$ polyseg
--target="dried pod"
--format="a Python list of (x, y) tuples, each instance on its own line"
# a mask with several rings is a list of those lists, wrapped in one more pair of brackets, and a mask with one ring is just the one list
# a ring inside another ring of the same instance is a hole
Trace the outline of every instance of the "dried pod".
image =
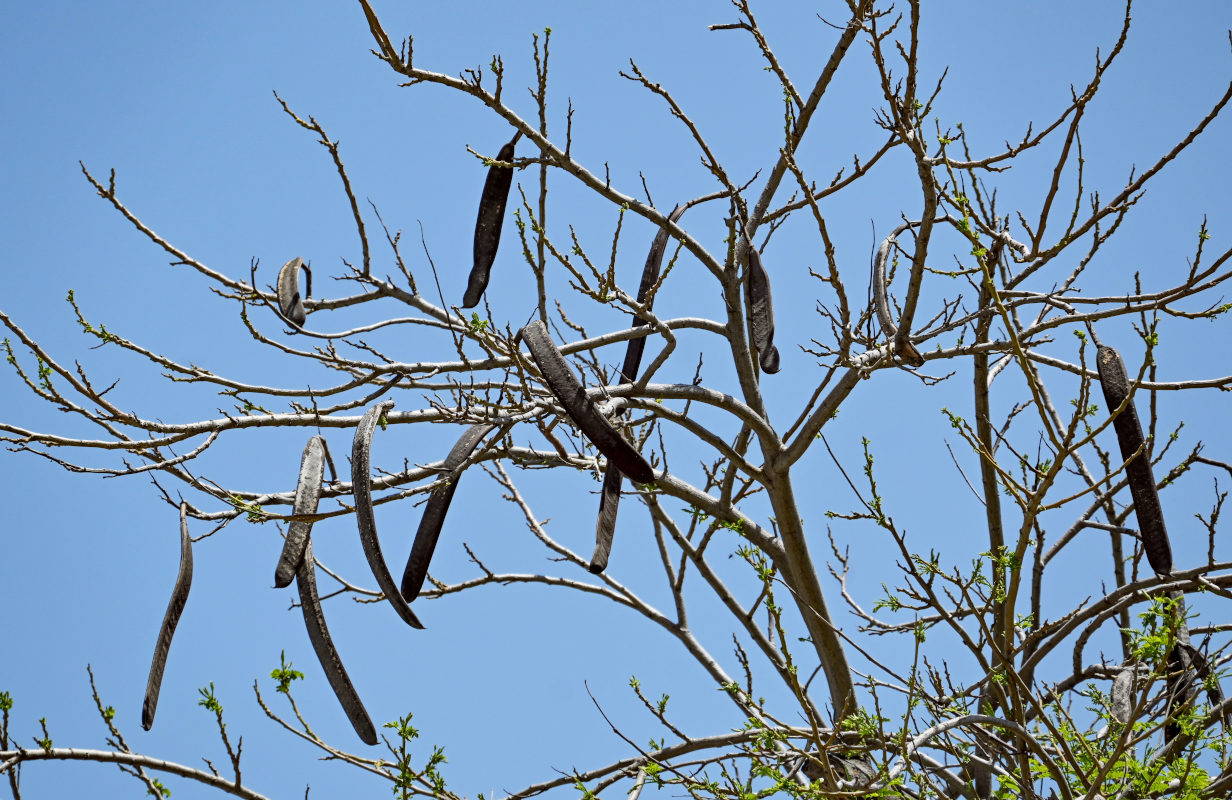
[(315, 580), (315, 565), (310, 538), (305, 538), (303, 556), (296, 569), (297, 587), (306, 627), (311, 643), (330, 685), (359, 738), (368, 745), (378, 745), (378, 738), (374, 726), (345, 669), (327, 628)]
[[(898, 326), (890, 315), (887, 288), (887, 275), (886, 266), (897, 237), (893, 234), (885, 238), (874, 255), (871, 280), (875, 309), (883, 331), (893, 343), (898, 334)], [(925, 359), (909, 341), (904, 341), (904, 347), (897, 353), (906, 365), (917, 368), (924, 365)]]
[(596, 544), (588, 568), (592, 574), (601, 574), (606, 568), (610, 554), (619, 504), (623, 474), (610, 459), (606, 465), (600, 497), (600, 505), (596, 525)]
[[(304, 448), (292, 513), (296, 516), (315, 514), (318, 506), (324, 470), (325, 441), (321, 436), (312, 436)], [(303, 558), (306, 545), (312, 526), (311, 522), (294, 521), (289, 524), (287, 535), (276, 567), (274, 583), (277, 588), (288, 586), (294, 578), (298, 567)]]
[[(1173, 565), (1170, 543), (1148, 454), (1144, 447), (1144, 435), (1132, 400), (1113, 421), (1122, 457), (1128, 462), (1125, 468), (1145, 553), (1152, 568), (1159, 576), (1171, 575)], [(1099, 346), (1097, 353), (1097, 367), (1101, 386), (1110, 414), (1129, 398), (1130, 385), (1122, 358), (1113, 347)]]
[[(513, 171), (512, 167), (493, 164), (488, 171), (479, 206), (474, 235), (473, 264), (463, 302), (463, 307), (470, 308), (478, 304), (488, 284), (491, 268), (498, 249), (506, 206), (512, 183)], [(509, 163), (513, 159), (516, 141), (520, 136), (520, 132), (500, 149), (495, 161)]]
[(1183, 592), (1173, 590), (1167, 594), (1175, 603), (1173, 611), (1176, 627), (1176, 643), (1168, 655), (1166, 684), (1167, 690), (1167, 709), (1164, 736), (1165, 745), (1181, 733), (1181, 724), (1174, 719), (1181, 711), (1189, 706), (1197, 693), (1194, 679), (1196, 665), (1192, 655), (1197, 652), (1192, 646), (1187, 623), (1187, 611)]
[(442, 465), (442, 472), (451, 478), (448, 485), (435, 491), (428, 500), (411, 550), (401, 583), (401, 592), (406, 601), (413, 601), (420, 593), (442, 530), (444, 520), (461, 476), (452, 474), (472, 453), (483, 437), (496, 426), (488, 423), (476, 423), (467, 429), (448, 454)]
[(1110, 694), (1111, 704), (1111, 712), (1114, 719), (1121, 724), (1129, 724), (1134, 704), (1134, 693), (1136, 670), (1135, 666), (1125, 666), (1117, 675), (1113, 682)]
[(745, 284), (746, 300), (752, 328), (753, 344), (759, 355), (759, 360), (762, 370), (768, 374), (776, 373), (780, 368), (778, 352), (773, 343), (775, 328), (771, 291), (769, 279), (761, 261), (760, 254), (750, 242), (748, 246), (748, 267)]
[(424, 627), (403, 599), (390, 573), (383, 557), (377, 534), (371, 493), (370, 460), (371, 442), (374, 428), (380, 418), (395, 405), (393, 400), (386, 400), (368, 409), (357, 426), (353, 441), (352, 462), (352, 480), (358, 526), (362, 545), (372, 572), (381, 590), (400, 617), (410, 626), (419, 629)]
[(191, 586), (193, 566), (192, 547), (187, 524), (187, 502), (180, 502), (180, 533), (181, 553), (178, 573), (172, 594), (165, 613), (158, 637), (149, 673), (142, 711), (142, 725), (145, 730), (150, 730), (153, 724), (168, 653), (176, 627), (184, 609)]
[(652, 483), (655, 479), (653, 470), (640, 453), (621, 436), (594, 406), (551, 338), (542, 320), (535, 320), (521, 329), (518, 336), (524, 339), (549, 388), (559, 401), (568, 415), (600, 452), (637, 483)]
[[(280, 309), (283, 315), (297, 326), (302, 326), (306, 320), (306, 311), (298, 287), (299, 272), (301, 268), (308, 270), (301, 258), (297, 257), (285, 263), (279, 272), (277, 282), (277, 293)], [(308, 287), (310, 296), (311, 277), (308, 271), (309, 278)]]

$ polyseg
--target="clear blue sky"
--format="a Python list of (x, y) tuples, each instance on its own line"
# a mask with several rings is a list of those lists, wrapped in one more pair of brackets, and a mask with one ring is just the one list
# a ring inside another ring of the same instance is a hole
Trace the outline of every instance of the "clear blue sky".
[[(482, 173), (465, 145), (492, 154), (509, 136), (502, 123), (473, 100), (432, 87), (403, 88), (377, 59), (358, 2), (110, 3), (10, 3), (0, 26), (3, 190), (0, 194), (0, 307), (67, 364), (79, 358), (100, 385), (119, 379), (116, 397), (142, 414), (176, 421), (211, 417), (226, 398), (167, 389), (151, 366), (109, 349), (91, 351), (63, 297), (72, 289), (88, 318), (165, 354), (252, 381), (295, 381), (286, 364), (266, 361), (241, 331), (232, 308), (120, 218), (84, 181), (78, 160), (100, 177), (115, 167), (120, 197), (152, 228), (202, 261), (232, 276), (244, 276), (253, 257), (269, 272), (294, 254), (314, 259), (317, 295), (333, 292), (326, 277), (360, 258), (354, 228), (329, 157), (276, 105), (273, 90), (339, 140), (359, 197), (379, 206), (424, 287), (430, 278), (419, 242), (420, 222), (447, 293), (462, 294)], [(281, 649), (310, 677), (299, 695), (315, 726), (331, 740), (350, 747), (354, 738), (318, 670), (289, 592), (268, 588), (280, 541), (271, 527), (237, 522), (198, 546), (195, 585), (171, 655), (154, 732), (141, 732), (138, 715), (152, 646), (178, 558), (174, 515), (146, 479), (71, 475), (40, 458), (3, 452), (0, 467), (8, 511), (0, 529), (0, 688), (15, 695), (14, 729), (31, 736), (44, 716), (57, 745), (101, 748), (104, 731), (92, 708), (84, 669), (89, 662), (133, 749), (189, 764), (226, 761), (195, 689), (214, 681), (233, 734), (244, 735), (247, 784), (273, 797), (336, 797), (387, 792), (278, 731), (254, 706), (250, 683), (276, 665)], [(658, 735), (624, 686), (635, 673), (653, 697), (667, 691), (691, 734), (721, 733), (742, 723), (674, 643), (617, 609), (560, 592), (513, 587), (423, 605), (427, 632), (408, 632), (386, 608), (335, 601), (326, 607), (335, 639), (377, 724), (412, 710), (425, 742), (447, 747), (451, 788), (468, 795), (513, 790), (562, 770), (591, 767), (632, 754), (595, 711), (583, 685), (640, 740)], [(546, 2), (378, 3), (391, 36), (414, 34), (416, 64), (452, 75), (503, 54), (509, 102), (530, 115), (531, 36), (552, 27), (551, 129), (563, 137), (565, 102), (573, 98), (574, 155), (633, 195), (642, 171), (659, 206), (713, 190), (687, 137), (658, 100), (616, 75), (632, 59), (676, 94), (733, 174), (747, 177), (774, 162), (782, 99), (746, 35), (705, 29), (736, 18), (727, 2)], [(921, 58), (930, 80), (952, 67), (936, 111), (945, 124), (963, 121), (975, 145), (990, 149), (1049, 119), (1089, 77), (1096, 49), (1112, 47), (1121, 17), (1115, 3), (927, 3)], [(1088, 188), (1109, 196), (1186, 133), (1224, 89), (1230, 71), (1228, 4), (1140, 4), (1127, 50), (1083, 128)], [(906, 376), (862, 395), (827, 434), (845, 454), (872, 438), (887, 494), (928, 544), (962, 559), (978, 551), (978, 508), (949, 460), (940, 406), (970, 404), (965, 373), (960, 387), (927, 392)], [(1098, 286), (1119, 286), (1136, 269), (1148, 285), (1170, 282), (1185, 269), (1204, 213), (1219, 252), (1232, 240), (1231, 121), (1222, 118), (1155, 182), (1124, 235), (1099, 262)], [(802, 224), (765, 253), (776, 287), (780, 347), (789, 366), (773, 399), (782, 419), (808, 395), (811, 359), (791, 345), (823, 334), (806, 268), (822, 264), (819, 245)], [(882, 104), (862, 41), (855, 46), (801, 151), (820, 180), (881, 140), (871, 116)], [(826, 212), (856, 299), (873, 234), (919, 211), (909, 163), (891, 159)], [(488, 547), (511, 569), (552, 571), (526, 537), (490, 479), (475, 473), (458, 493), (442, 553), (447, 577), (469, 575), (460, 541)], [(799, 87), (810, 87), (835, 35), (813, 12), (841, 23), (846, 5), (766, 2), (754, 6), (776, 52)], [(256, 491), (289, 490), (303, 439), (298, 433), (265, 437), (259, 452), (231, 447), (200, 467)], [(30, 764), (23, 773), (25, 797), (132, 796), (141, 788), (106, 764)], [(1161, 343), (1161, 379), (1232, 373), (1227, 318)], [(1200, 438), (1213, 458), (1232, 460), (1227, 394), (1160, 398), (1168, 426), (1185, 419), (1185, 449)], [(1209, 474), (1164, 497), (1180, 558), (1205, 556), (1191, 512), (1210, 507)], [(594, 496), (581, 489), (574, 497), (537, 496), (557, 534), (585, 552), (593, 528)], [(45, 408), (6, 372), (0, 379), (0, 419), (40, 430), (84, 430)], [(606, 208), (570, 204), (571, 181), (558, 176), (557, 237), (571, 224), (600, 243), (615, 221)], [(318, 555), (364, 583), (368, 578), (349, 523), (318, 530)], [(1003, 208), (1036, 211), (1040, 173), (1025, 170), (1004, 179)], [(626, 234), (620, 274), (635, 275), (651, 234), (640, 220)], [(804, 516), (853, 505), (843, 486), (820, 480)], [(621, 580), (636, 574), (641, 542), (628, 526), (611, 566)], [(391, 554), (420, 513), (406, 507), (380, 516)], [(713, 286), (695, 297), (678, 285), (672, 313), (715, 313)], [(415, 452), (384, 446), (387, 464), (443, 457), (450, 435)], [(519, 275), (511, 224), (494, 281)], [(889, 575), (870, 568), (860, 576), (862, 599), (870, 604)], [(1072, 596), (1100, 593), (1087, 568), (1075, 563)], [(1135, 345), (1127, 324), (1104, 336), (1129, 352)], [(205, 790), (168, 778), (177, 798), (205, 797)], [(810, 541), (820, 562), (829, 551), (819, 524)], [(877, 548), (856, 539), (848, 543), (870, 563)], [(626, 527), (645, 513), (626, 500)], [(376, 242), (377, 264), (389, 271), (388, 251)], [(496, 321), (521, 324), (529, 307)], [(418, 358), (412, 335), (399, 358)], [(734, 670), (728, 644), (713, 649)], [(835, 477), (819, 456), (816, 474)], [(399, 396), (401, 410), (423, 401)], [(345, 464), (345, 437), (333, 452)]]

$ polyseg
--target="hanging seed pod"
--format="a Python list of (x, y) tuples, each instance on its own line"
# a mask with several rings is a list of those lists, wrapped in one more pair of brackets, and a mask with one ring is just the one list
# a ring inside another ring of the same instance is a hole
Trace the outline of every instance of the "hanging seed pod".
[[(1148, 453), (1144, 448), (1144, 435), (1132, 400), (1113, 421), (1123, 459), (1127, 460), (1125, 471), (1134, 505), (1144, 549), (1151, 567), (1158, 575), (1165, 576), (1171, 574), (1173, 567), (1172, 553)], [(1097, 353), (1097, 367), (1101, 386), (1110, 414), (1129, 398), (1130, 386), (1122, 357), (1113, 347), (1099, 346)]]
[[(623, 475), (618, 467), (610, 459), (605, 468), (596, 527), (596, 544), (589, 566), (590, 573), (599, 574), (605, 570), (611, 550), (620, 499), (620, 493)], [(669, 235), (667, 228), (660, 228), (653, 241), (645, 263), (637, 297), (638, 303), (646, 303), (650, 290), (658, 281)], [(621, 370), (623, 384), (631, 383), (637, 379), (646, 343), (645, 336), (628, 341), (624, 362)], [(678, 221), (687, 207), (676, 204), (668, 218), (673, 224)], [(638, 328), (648, 324), (646, 320), (634, 314), (632, 326)], [(653, 296), (649, 302), (653, 305)]]
[[(887, 273), (886, 268), (890, 253), (897, 239), (893, 234), (883, 240), (874, 257), (871, 281), (876, 311), (882, 330), (892, 343), (898, 335), (898, 326), (890, 315), (887, 288)], [(909, 341), (904, 341), (904, 347), (896, 354), (909, 366), (918, 368), (924, 365), (925, 359)]]
[(1136, 673), (1136, 668), (1131, 665), (1124, 667), (1117, 675), (1113, 682), (1110, 694), (1112, 716), (1118, 722), (1124, 725), (1129, 724), (1134, 703), (1134, 692)]
[(187, 502), (180, 502), (180, 535), (181, 551), (179, 568), (174, 588), (162, 622), (149, 673), (142, 711), (142, 727), (148, 731), (152, 727), (158, 702), (162, 679), (172, 639), (186, 603), (191, 586), (193, 566), (191, 539), (189, 535), (187, 520)]
[(535, 320), (521, 329), (517, 337), (524, 339), (549, 388), (559, 401), (568, 415), (600, 452), (615, 464), (625, 474), (638, 483), (651, 483), (655, 480), (654, 471), (640, 453), (627, 442), (596, 409), (552, 340), (543, 321)]
[(753, 344), (757, 351), (762, 371), (768, 374), (777, 373), (780, 367), (779, 353), (773, 344), (775, 328), (770, 281), (761, 261), (760, 254), (749, 241), (747, 250), (748, 256), (748, 267), (745, 284), (746, 300), (752, 328)]
[(302, 267), (308, 274), (308, 293), (310, 297), (311, 279), (311, 274), (301, 258), (297, 257), (285, 263), (279, 272), (277, 283), (277, 293), (280, 309), (283, 315), (297, 326), (302, 326), (306, 320), (306, 311), (298, 287), (299, 272)]
[[(511, 167), (493, 164), (489, 169), (481, 197), (475, 228), (473, 251), (473, 264), (463, 302), (463, 307), (470, 308), (478, 304), (488, 284), (491, 268), (498, 249), (506, 206), (512, 183), (513, 171)], [(513, 160), (516, 142), (522, 133), (518, 133), (500, 149), (495, 161), (508, 163)]]
[(391, 399), (372, 406), (363, 416), (357, 427), (353, 441), (352, 464), (352, 480), (358, 526), (362, 545), (372, 572), (381, 590), (400, 617), (411, 627), (420, 629), (424, 627), (403, 599), (390, 573), (383, 557), (376, 529), (371, 492), (370, 461), (371, 442), (374, 428), (377, 422), (395, 404)]
[(378, 745), (378, 738), (374, 726), (345, 669), (327, 628), (315, 580), (315, 566), (310, 537), (304, 539), (303, 557), (296, 568), (297, 587), (306, 628), (314, 650), (330, 685), (359, 738), (368, 745)]
[(1192, 646), (1187, 623), (1187, 610), (1183, 592), (1173, 590), (1167, 594), (1175, 603), (1173, 611), (1176, 627), (1175, 635), (1176, 643), (1168, 655), (1166, 684), (1167, 690), (1167, 710), (1164, 737), (1165, 745), (1181, 733), (1181, 725), (1174, 719), (1181, 711), (1190, 705), (1197, 692), (1194, 683), (1195, 664), (1191, 654), (1197, 651)]
[(408, 560), (401, 583), (401, 594), (407, 602), (413, 601), (420, 593), (442, 530), (444, 520), (449, 508), (461, 474), (453, 475), (454, 471), (470, 456), (483, 437), (496, 426), (489, 423), (476, 423), (466, 430), (448, 454), (442, 465), (442, 472), (451, 478), (448, 485), (433, 492), (426, 505)]
[[(303, 452), (292, 514), (296, 516), (316, 514), (324, 471), (325, 442), (321, 436), (313, 436), (309, 440)], [(277, 588), (288, 586), (295, 576), (298, 567), (303, 558), (306, 545), (312, 526), (311, 522), (294, 521), (289, 524), (287, 535), (276, 567), (274, 583)]]

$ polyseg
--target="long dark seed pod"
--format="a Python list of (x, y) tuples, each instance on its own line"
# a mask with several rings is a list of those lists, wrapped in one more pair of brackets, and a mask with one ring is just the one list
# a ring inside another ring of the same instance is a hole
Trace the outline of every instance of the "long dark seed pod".
[(449, 508), (461, 474), (452, 474), (468, 458), (485, 435), (496, 426), (489, 423), (476, 423), (467, 429), (448, 454), (442, 465), (442, 472), (450, 478), (448, 485), (433, 492), (426, 505), (408, 560), (401, 583), (401, 593), (407, 602), (413, 601), (420, 593), (442, 530), (444, 520)]
[[(871, 280), (875, 307), (882, 330), (892, 343), (896, 338), (898, 333), (898, 326), (890, 315), (887, 291), (887, 276), (886, 267), (890, 252), (895, 244), (896, 236), (892, 234), (883, 240), (874, 257)], [(903, 349), (898, 352), (904, 363), (917, 368), (923, 366), (925, 359), (910, 342), (906, 341)]]
[[(325, 440), (319, 436), (312, 436), (304, 448), (293, 507), (293, 516), (316, 514), (324, 471)], [(303, 558), (306, 545), (312, 526), (311, 522), (291, 521), (276, 568), (274, 583), (277, 588), (288, 586), (294, 578), (298, 567)]]
[(1128, 663), (1117, 675), (1113, 682), (1110, 693), (1111, 711), (1113, 718), (1123, 725), (1129, 723), (1134, 703), (1134, 690), (1136, 678), (1136, 667)]
[[(299, 326), (303, 325), (306, 320), (306, 311), (298, 287), (299, 270), (306, 267), (301, 258), (297, 257), (285, 263), (278, 273), (277, 292), (280, 310), (285, 317)], [(311, 279), (309, 276), (309, 294)]]
[[(613, 540), (623, 475), (618, 467), (610, 459), (605, 468), (596, 527), (596, 544), (588, 569), (594, 574), (601, 574), (606, 568)], [(651, 288), (658, 282), (669, 234), (667, 228), (660, 228), (653, 241), (645, 263), (637, 297), (638, 302), (645, 304)], [(631, 383), (637, 379), (646, 343), (645, 336), (628, 341), (624, 362), (621, 370), (623, 384)], [(671, 223), (677, 222), (688, 206), (675, 205), (668, 218)], [(637, 328), (648, 324), (646, 320), (634, 314), (632, 327)], [(651, 296), (649, 304), (654, 304)]]
[(315, 653), (336, 696), (359, 738), (368, 745), (378, 745), (378, 738), (374, 726), (345, 669), (327, 628), (315, 580), (315, 565), (310, 538), (305, 538), (303, 557), (296, 570), (297, 587), (306, 628)]
[[(1144, 448), (1144, 435), (1132, 400), (1113, 421), (1123, 459), (1127, 460), (1125, 471), (1134, 505), (1144, 549), (1151, 567), (1158, 575), (1166, 576), (1172, 573), (1173, 565), (1170, 543), (1148, 454)], [(1123, 404), (1129, 396), (1130, 386), (1123, 360), (1115, 348), (1100, 346), (1097, 352), (1097, 367), (1101, 386), (1110, 414)]]
[(1192, 646), (1187, 623), (1187, 611), (1183, 593), (1178, 590), (1167, 593), (1175, 602), (1173, 613), (1176, 621), (1176, 643), (1167, 658), (1167, 721), (1164, 731), (1164, 739), (1165, 745), (1180, 734), (1181, 727), (1175, 718), (1184, 708), (1190, 704), (1196, 694), (1194, 683), (1195, 664), (1191, 654), (1198, 652)]
[(519, 331), (518, 337), (524, 339), (549, 388), (559, 401), (568, 415), (600, 452), (637, 483), (652, 483), (655, 478), (653, 469), (637, 450), (624, 439), (598, 411), (588, 398), (584, 390), (552, 340), (542, 320), (534, 320)]
[(380, 588), (401, 618), (410, 626), (419, 629), (424, 627), (402, 598), (384, 560), (377, 534), (371, 493), (370, 454), (373, 430), (377, 422), (395, 404), (391, 399), (375, 405), (366, 412), (357, 426), (353, 441), (352, 464), (352, 480), (358, 526), (362, 545), (372, 572)]
[(142, 725), (145, 730), (150, 730), (153, 724), (168, 653), (177, 625), (185, 606), (191, 586), (193, 566), (191, 539), (189, 535), (187, 520), (187, 502), (180, 502), (180, 529), (181, 551), (179, 568), (174, 588), (162, 622), (149, 673), (142, 711)]
[[(481, 198), (475, 227), (473, 251), (473, 264), (462, 306), (470, 309), (478, 304), (488, 284), (491, 269), (499, 245), (506, 205), (512, 182), (513, 171), (511, 167), (494, 164), (489, 168)], [(500, 149), (495, 161), (508, 163), (513, 159), (516, 142), (522, 133), (518, 133)]]
[(775, 328), (770, 281), (761, 261), (760, 254), (749, 241), (747, 250), (748, 256), (748, 268), (745, 285), (746, 299), (753, 335), (753, 344), (757, 351), (761, 368), (767, 374), (777, 373), (780, 366), (779, 354), (773, 343)]

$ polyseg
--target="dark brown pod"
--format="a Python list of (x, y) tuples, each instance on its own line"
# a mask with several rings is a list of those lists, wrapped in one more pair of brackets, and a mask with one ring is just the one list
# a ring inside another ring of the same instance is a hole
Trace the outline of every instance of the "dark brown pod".
[[(893, 234), (884, 239), (875, 254), (872, 269), (871, 281), (875, 308), (882, 330), (893, 343), (898, 333), (898, 326), (890, 315), (887, 288), (887, 272), (886, 268), (890, 252), (896, 240)], [(909, 366), (917, 368), (924, 365), (925, 359), (910, 342), (906, 341), (903, 349), (896, 354)]]
[(637, 483), (651, 483), (655, 481), (654, 471), (640, 453), (627, 442), (596, 409), (551, 338), (542, 320), (535, 320), (522, 328), (518, 334), (526, 343), (549, 388), (559, 401), (568, 415), (600, 452)]
[(752, 328), (753, 344), (757, 351), (761, 368), (768, 374), (776, 373), (780, 369), (779, 354), (773, 343), (775, 328), (771, 289), (768, 276), (762, 264), (759, 252), (749, 242), (748, 251), (748, 269), (745, 282), (746, 300)]
[(451, 479), (448, 485), (433, 492), (426, 505), (408, 560), (401, 583), (401, 595), (408, 602), (413, 601), (420, 593), (442, 530), (444, 521), (461, 476), (452, 474), (472, 453), (483, 437), (496, 426), (489, 423), (476, 423), (467, 429), (448, 454), (442, 465), (441, 471)]
[[(1172, 553), (1156, 485), (1153, 476), (1148, 454), (1145, 450), (1128, 462), (1125, 471), (1134, 505), (1144, 549), (1151, 567), (1158, 575), (1165, 576), (1171, 574), (1173, 567)], [(1099, 346), (1097, 353), (1097, 367), (1101, 386), (1110, 414), (1129, 398), (1130, 385), (1122, 358), (1113, 347)], [(1144, 435), (1132, 400), (1113, 421), (1123, 459), (1129, 460), (1144, 445)]]
[[(318, 506), (324, 470), (324, 439), (319, 436), (312, 436), (304, 448), (292, 513), (296, 516), (315, 514)], [(303, 558), (305, 548), (312, 526), (311, 522), (294, 521), (289, 524), (287, 535), (276, 567), (274, 583), (277, 588), (288, 586), (294, 578), (298, 567)]]
[(142, 711), (142, 725), (145, 730), (150, 730), (153, 724), (159, 697), (162, 679), (172, 639), (186, 603), (191, 586), (193, 566), (192, 545), (187, 523), (187, 502), (180, 502), (180, 535), (181, 551), (179, 568), (173, 591), (165, 613), (158, 637), (149, 673)]
[(620, 498), (623, 475), (610, 459), (605, 468), (596, 527), (596, 544), (588, 568), (592, 574), (600, 574), (606, 569), (614, 537), (614, 532)]
[[(494, 164), (489, 168), (481, 198), (475, 227), (473, 251), (473, 264), (463, 302), (463, 307), (470, 308), (478, 304), (488, 284), (491, 268), (498, 249), (506, 206), (512, 183), (513, 171), (511, 167)], [(520, 136), (520, 131), (512, 140), (503, 146), (496, 157), (496, 161), (509, 163), (513, 159), (516, 141)]]
[(373, 406), (365, 413), (357, 427), (353, 441), (352, 464), (352, 480), (358, 526), (362, 545), (371, 570), (381, 590), (400, 617), (410, 626), (419, 629), (424, 627), (403, 599), (389, 571), (383, 556), (377, 534), (371, 493), (370, 460), (371, 442), (374, 428), (381, 416), (394, 406), (394, 401), (387, 400)]
[(305, 538), (303, 556), (296, 569), (297, 587), (306, 628), (314, 650), (330, 685), (359, 738), (368, 745), (378, 745), (378, 738), (374, 726), (345, 669), (327, 628), (315, 580), (315, 565), (310, 538)]
[(301, 258), (297, 257), (285, 263), (279, 272), (277, 283), (277, 293), (280, 309), (283, 315), (297, 326), (302, 326), (306, 320), (306, 311), (298, 287), (299, 272), (301, 268), (306, 268)]

